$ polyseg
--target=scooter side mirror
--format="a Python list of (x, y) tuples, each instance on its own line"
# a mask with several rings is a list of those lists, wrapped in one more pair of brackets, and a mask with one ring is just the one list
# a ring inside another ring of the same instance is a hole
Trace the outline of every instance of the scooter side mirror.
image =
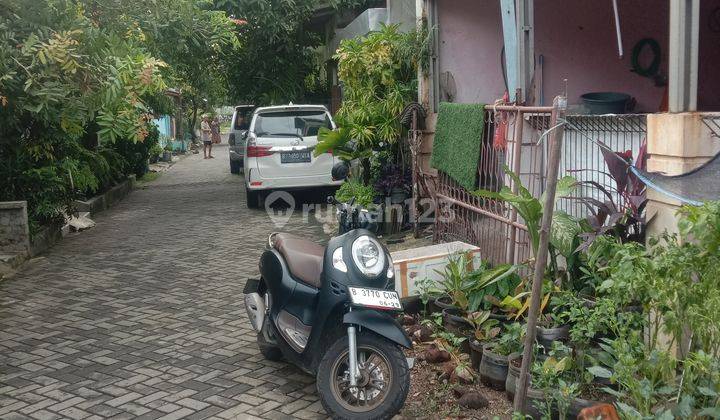
[(332, 179), (336, 181), (343, 180), (347, 178), (349, 173), (349, 166), (344, 162), (337, 162), (332, 168), (331, 173)]

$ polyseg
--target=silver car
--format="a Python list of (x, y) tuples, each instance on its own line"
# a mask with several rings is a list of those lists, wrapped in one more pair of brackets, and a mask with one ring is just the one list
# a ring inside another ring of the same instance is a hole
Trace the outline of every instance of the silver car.
[(246, 140), (244, 134), (248, 129), (255, 109), (255, 105), (240, 105), (235, 107), (231, 122), (228, 142), (229, 148), (230, 172), (234, 174), (239, 174), (242, 166), (246, 147)]

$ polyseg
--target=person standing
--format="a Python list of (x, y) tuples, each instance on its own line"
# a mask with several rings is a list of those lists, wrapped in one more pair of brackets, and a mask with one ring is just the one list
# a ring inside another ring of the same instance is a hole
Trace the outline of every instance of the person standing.
[(210, 123), (212, 142), (213, 144), (217, 144), (221, 143), (220, 128), (220, 124), (217, 116), (213, 118), (213, 119)]
[(204, 159), (208, 159), (213, 158), (212, 153), (211, 128), (209, 123), (209, 119), (206, 115), (202, 119), (201, 126), (202, 138), (204, 146)]

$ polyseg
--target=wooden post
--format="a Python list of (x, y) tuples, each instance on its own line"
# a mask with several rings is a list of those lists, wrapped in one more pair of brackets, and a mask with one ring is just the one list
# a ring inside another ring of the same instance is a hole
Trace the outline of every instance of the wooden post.
[[(561, 153), (563, 132), (563, 125), (554, 129), (550, 135), (549, 158), (547, 174), (547, 187), (545, 192), (546, 196), (543, 210), (538, 253), (535, 257), (534, 277), (532, 282), (531, 301), (527, 321), (527, 331), (525, 339), (521, 369), (520, 375), (517, 382), (514, 400), (514, 410), (524, 413), (527, 390), (530, 378), (529, 372), (532, 361), (532, 351), (535, 344), (537, 323), (542, 295), (543, 278), (547, 264), (548, 256), (549, 239), (553, 214)], [(553, 127), (559, 119), (563, 117), (567, 106), (566, 98), (558, 96), (554, 99), (550, 126)]]

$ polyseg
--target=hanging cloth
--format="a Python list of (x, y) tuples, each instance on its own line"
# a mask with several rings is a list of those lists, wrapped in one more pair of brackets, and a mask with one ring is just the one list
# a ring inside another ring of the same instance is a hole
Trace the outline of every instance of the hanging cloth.
[[(508, 120), (506, 112), (498, 111), (494, 110), (494, 121), (495, 121), (493, 137), (493, 147), (495, 150), (504, 151), (507, 147), (507, 130)], [(501, 101), (496, 101), (494, 105), (505, 104), (509, 103), (509, 93), (506, 91)]]

